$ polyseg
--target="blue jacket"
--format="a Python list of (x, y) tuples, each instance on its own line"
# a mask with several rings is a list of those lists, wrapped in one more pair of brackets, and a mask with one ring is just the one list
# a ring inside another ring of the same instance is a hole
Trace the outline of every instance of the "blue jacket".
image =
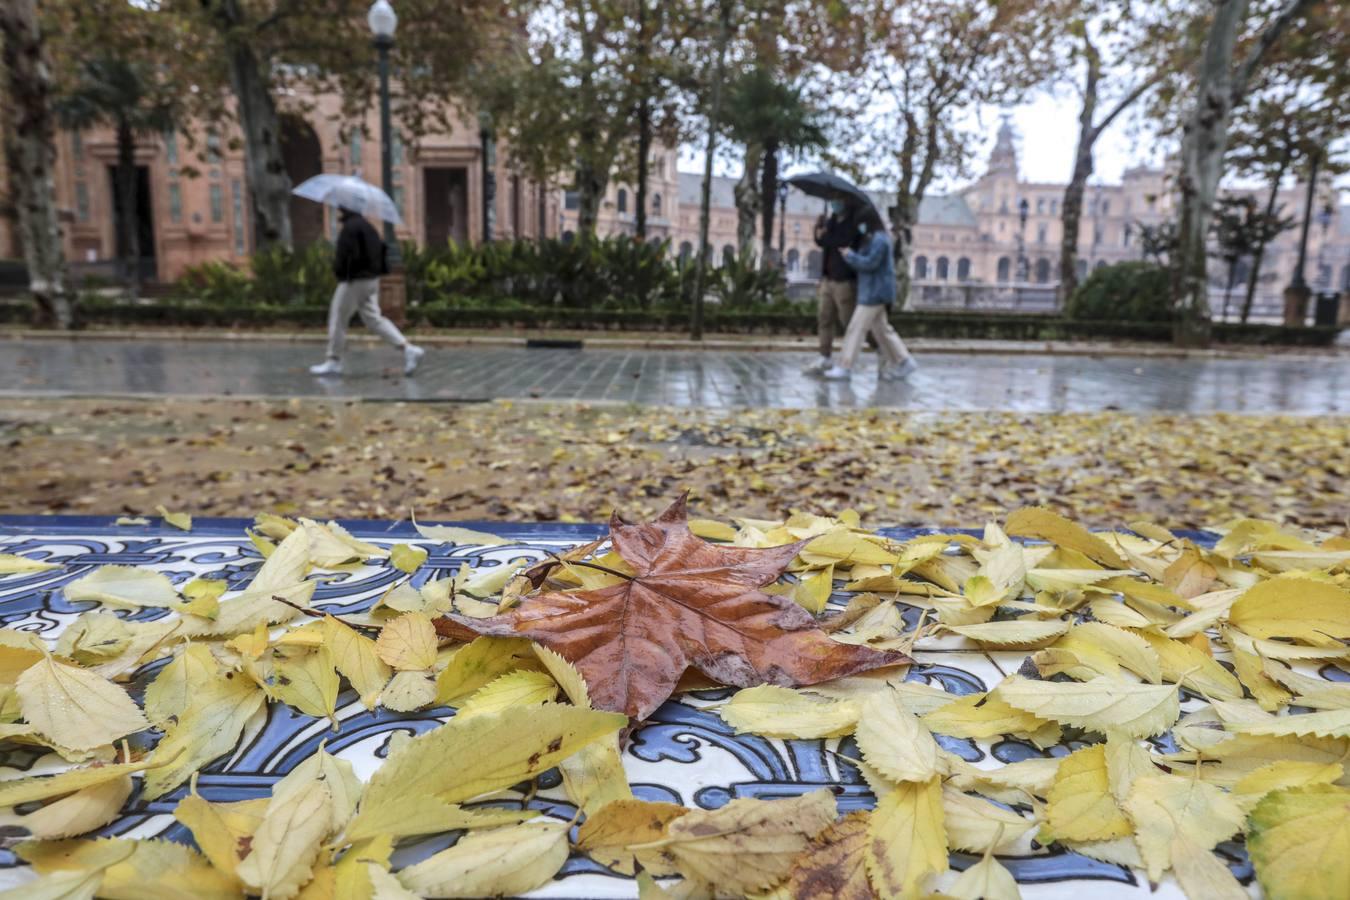
[(846, 250), (842, 253), (846, 263), (858, 272), (857, 301), (858, 305), (892, 305), (896, 299), (896, 289), (892, 256), (892, 244), (888, 235), (881, 231), (871, 233), (860, 251)]

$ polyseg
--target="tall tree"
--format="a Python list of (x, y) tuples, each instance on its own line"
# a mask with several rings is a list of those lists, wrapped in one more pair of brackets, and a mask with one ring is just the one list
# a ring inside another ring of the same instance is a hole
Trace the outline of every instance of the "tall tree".
[(1086, 2), (1076, 5), (1066, 20), (1065, 39), (1057, 43), (1066, 50), (1065, 69), (1079, 71), (1081, 104), (1073, 169), (1063, 197), (1059, 289), (1061, 303), (1072, 294), (1078, 283), (1077, 259), (1083, 201), (1087, 183), (1094, 170), (1094, 148), (1101, 135), (1115, 120), (1161, 82), (1183, 54), (1177, 44), (1184, 42), (1185, 30), (1177, 27), (1178, 2), (1125, 3), (1109, 2)]
[(909, 293), (913, 235), (921, 202), (939, 174), (953, 176), (965, 173), (975, 141), (966, 126), (980, 105), (1012, 103), (1031, 86), (1043, 81), (1050, 69), (1048, 29), (1055, 16), (1034, 0), (875, 0), (862, 19), (870, 25), (869, 52), (862, 81), (837, 100), (842, 108), (852, 110), (870, 149), (862, 171), (887, 177), (895, 186), (896, 201), (890, 212), (898, 296), (903, 304)]
[[(1313, 0), (1286, 0), (1270, 17), (1253, 26), (1248, 15), (1252, 0), (1215, 0), (1195, 81), (1194, 98), (1183, 132), (1179, 180), (1180, 205), (1177, 252), (1173, 255), (1172, 302), (1178, 314), (1174, 340), (1184, 346), (1207, 345), (1212, 328), (1208, 298), (1206, 269), (1209, 222), (1223, 168), (1231, 111), (1243, 101), (1258, 65), (1282, 35), (1312, 4)], [(1246, 52), (1238, 61), (1238, 46), (1245, 27), (1250, 30)]]
[(711, 215), (711, 189), (714, 160), (716, 156), (719, 131), (722, 127), (724, 81), (726, 76), (727, 50), (734, 28), (734, 0), (716, 0), (715, 60), (709, 81), (707, 93), (705, 158), (700, 198), (699, 233), (695, 267), (694, 289), (692, 301), (690, 336), (692, 340), (703, 340), (704, 288), (709, 261), (707, 249)]
[[(1239, 264), (1244, 259), (1254, 259), (1269, 241), (1291, 226), (1294, 222), (1260, 208), (1252, 196), (1238, 194), (1219, 198), (1215, 206), (1211, 228), (1217, 252), (1213, 254), (1225, 261), (1227, 267), (1224, 301), (1221, 318), (1226, 323)], [(1245, 324), (1249, 310), (1244, 307), (1242, 320)]]
[(54, 173), (55, 155), (55, 123), (53, 109), (53, 87), (44, 34), (35, 0), (8, 0), (0, 5), (0, 124), (13, 202), (16, 208), (20, 237), (38, 322), (69, 329), (74, 323), (75, 307), (67, 292), (67, 273), (55, 195)]
[(133, 297), (139, 294), (141, 280), (137, 166), (135, 157), (137, 138), (146, 135), (158, 135), (177, 128), (179, 120), (179, 105), (171, 93), (158, 90), (154, 67), (140, 62), (108, 55), (98, 55), (86, 59), (80, 69), (79, 79), (58, 102), (59, 117), (66, 127), (82, 131), (107, 122), (113, 126), (117, 145), (117, 162), (115, 168), (115, 187), (121, 214), (117, 222), (123, 277)]

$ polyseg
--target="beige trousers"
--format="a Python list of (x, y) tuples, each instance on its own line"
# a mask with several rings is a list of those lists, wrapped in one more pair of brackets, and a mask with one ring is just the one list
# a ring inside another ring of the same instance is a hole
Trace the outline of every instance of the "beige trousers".
[(330, 305), (328, 328), (328, 358), (341, 359), (345, 348), (347, 327), (354, 314), (359, 314), (365, 326), (395, 347), (400, 349), (406, 346), (406, 340), (397, 327), (381, 314), (379, 307), (379, 279), (362, 279), (338, 283)]
[(854, 368), (865, 337), (870, 333), (876, 342), (881, 366), (890, 366), (903, 362), (911, 355), (902, 340), (889, 321), (885, 305), (859, 305), (855, 309), (844, 338), (840, 366), (847, 369)]
[(820, 355), (828, 359), (832, 354), (832, 347), (837, 325), (838, 333), (843, 334), (847, 328), (856, 306), (857, 286), (856, 281), (835, 281), (822, 278), (818, 287), (818, 316), (817, 325)]

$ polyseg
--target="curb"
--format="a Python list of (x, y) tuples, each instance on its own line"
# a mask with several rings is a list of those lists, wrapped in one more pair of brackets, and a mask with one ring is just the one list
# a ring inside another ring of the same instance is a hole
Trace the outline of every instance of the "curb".
[[(906, 342), (916, 353), (985, 354), (1051, 356), (1077, 356), (1194, 359), (1262, 358), (1274, 355), (1329, 359), (1350, 356), (1350, 349), (1338, 346), (1323, 348), (1277, 347), (1231, 347), (1192, 349), (1143, 344), (1121, 344), (1101, 342), (913, 339)], [(574, 345), (567, 349), (680, 351), (685, 352), (729, 351), (752, 353), (767, 352), (813, 352), (815, 339), (746, 341), (710, 339), (696, 342), (681, 338), (653, 337), (552, 338), (546, 334), (527, 336), (428, 334), (415, 337), (420, 345), (439, 347), (467, 347), (557, 349), (560, 344)], [(0, 338), (14, 341), (43, 340), (89, 341), (207, 341), (249, 343), (323, 343), (327, 336), (321, 332), (276, 332), (175, 330), (111, 330), (64, 332), (35, 329), (0, 330)], [(380, 340), (371, 334), (350, 335), (349, 343), (374, 344)]]

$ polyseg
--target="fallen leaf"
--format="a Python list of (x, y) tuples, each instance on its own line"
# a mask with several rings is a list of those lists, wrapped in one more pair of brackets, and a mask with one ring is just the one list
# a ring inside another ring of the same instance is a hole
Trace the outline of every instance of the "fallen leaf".
[(965, 900), (1020, 900), (1021, 896), (1016, 880), (1008, 869), (992, 856), (992, 850), (984, 854), (981, 860), (965, 869), (951, 887), (949, 892), (951, 896)]
[(420, 612), (413, 612), (402, 615), (391, 621), (382, 628), (376, 643), (376, 650), (382, 660), (395, 670), (422, 671), (431, 668), (436, 662), (438, 638), (429, 618)]
[(831, 825), (813, 839), (806, 849), (794, 860), (786, 887), (788, 896), (797, 900), (871, 900), (874, 896), (868, 878), (864, 857), (868, 827), (868, 813), (860, 810)]
[(1338, 648), (1338, 641), (1350, 639), (1350, 590), (1328, 582), (1292, 577), (1280, 577), (1261, 582), (1248, 590), (1234, 603), (1229, 612), (1229, 624), (1256, 638), (1291, 638), (1319, 647)]
[(811, 739), (844, 735), (852, 731), (859, 720), (859, 707), (851, 701), (834, 701), (812, 696), (792, 689), (765, 684), (739, 691), (718, 711), (722, 718), (740, 734), (755, 733), (770, 737), (797, 739)]
[(1131, 834), (1130, 824), (1110, 791), (1105, 745), (1095, 744), (1071, 753), (1061, 761), (1048, 797), (1046, 828), (1053, 840), (1099, 841)]
[(640, 868), (658, 876), (676, 875), (676, 867), (659, 848), (654, 849), (644, 846), (660, 843), (668, 825), (689, 812), (688, 808), (676, 804), (644, 801), (627, 798), (611, 801), (589, 815), (578, 830), (577, 848), (608, 868), (621, 874), (633, 876)]
[(880, 798), (869, 822), (865, 852), (865, 863), (872, 885), (883, 898), (918, 896), (932, 877), (948, 870), (948, 856), (940, 782), (936, 778), (926, 783), (906, 782)]
[(179, 595), (167, 577), (152, 570), (137, 567), (111, 565), (99, 567), (89, 574), (64, 586), (62, 592), (69, 602), (92, 601), (125, 608), (174, 607), (180, 605)]
[(865, 761), (888, 778), (898, 782), (927, 782), (939, 774), (945, 774), (937, 744), (928, 730), (913, 713), (908, 710), (893, 691), (871, 696), (863, 702), (855, 733), (856, 741)]
[(19, 675), (15, 686), (23, 717), (34, 728), (57, 744), (77, 750), (86, 750), (110, 743), (126, 735), (149, 728), (149, 723), (126, 691), (92, 672), (60, 662), (48, 656)]
[(237, 866), (237, 875), (247, 885), (267, 898), (286, 900), (295, 896), (311, 876), (320, 845), (332, 817), (332, 797), (328, 786), (322, 781), (312, 780), (302, 786), (282, 795), (274, 795), (264, 813), (263, 820), (251, 837), (250, 851)]
[(1109, 729), (1116, 729), (1131, 737), (1145, 737), (1160, 734), (1168, 729), (1179, 717), (1179, 700), (1176, 688), (1171, 685), (1138, 684), (1100, 678), (1084, 683), (1069, 683), (1034, 681), (1013, 676), (998, 685), (998, 695), (1012, 706), (1040, 717), (1105, 734)]
[(0, 553), (0, 576), (18, 574), (28, 574), (60, 569), (61, 565), (40, 561), (10, 553)]
[(1057, 546), (1075, 550), (1102, 564), (1118, 568), (1125, 568), (1127, 564), (1117, 551), (1104, 541), (1063, 516), (1041, 507), (1027, 507), (1012, 512), (1008, 517), (1004, 529), (1009, 535), (1042, 539)]
[(323, 621), (325, 643), (331, 651), (337, 671), (347, 678), (360, 697), (362, 704), (368, 709), (373, 709), (380, 695), (391, 676), (391, 670), (379, 656), (375, 641), (363, 635), (332, 616), (326, 616)]
[(164, 505), (157, 505), (155, 508), (156, 512), (161, 516), (165, 523), (177, 529), (187, 532), (192, 530), (193, 518), (188, 514), (180, 512), (175, 513), (167, 510)]
[(32, 838), (45, 839), (58, 839), (72, 837), (90, 832), (111, 822), (121, 814), (123, 805), (130, 796), (133, 789), (132, 779), (124, 774), (56, 800), (24, 815), (0, 814), (0, 828), (4, 828), (12, 836), (18, 828)]
[(456, 651), (437, 678), (437, 700), (441, 703), (453, 705), (502, 675), (518, 669), (526, 669), (538, 664), (529, 642), (521, 639), (479, 637)]
[(416, 572), (426, 561), (428, 554), (426, 549), (412, 545), (399, 543), (392, 546), (390, 553), (390, 562), (395, 568), (408, 574)]
[(1159, 774), (1136, 779), (1124, 806), (1134, 825), (1136, 839), (1151, 880), (1156, 882), (1165, 870), (1171, 867), (1178, 848), (1184, 853), (1191, 848), (1207, 851), (1239, 830), (1245, 818), (1244, 809), (1226, 792), (1212, 784), (1193, 778)]
[(1350, 790), (1332, 785), (1319, 785), (1283, 790), (1270, 794), (1257, 805), (1250, 817), (1247, 844), (1260, 885), (1271, 900), (1304, 900), (1308, 898), (1335, 898), (1350, 881), (1350, 853), (1345, 852), (1350, 843)]
[(415, 528), (423, 538), (452, 544), (472, 546), (496, 546), (510, 544), (509, 540), (490, 533), (454, 526), (420, 525), (414, 520)]
[(336, 711), (336, 703), (340, 685), (332, 653), (325, 645), (289, 658), (276, 660), (268, 691), (272, 697), (293, 707), (303, 714), (316, 717), (334, 719)]
[(432, 705), (436, 699), (436, 691), (434, 679), (426, 671), (401, 671), (395, 673), (385, 686), (379, 696), (379, 703), (386, 709), (397, 712), (412, 712)]
[(228, 672), (225, 677), (214, 677), (194, 688), (189, 706), (168, 730), (155, 749), (153, 758), (163, 765), (150, 771), (144, 779), (142, 797), (148, 800), (155, 799), (180, 785), (202, 766), (234, 749), (245, 726), (251, 718), (265, 706), (265, 694), (253, 681)]
[(586, 679), (594, 706), (644, 719), (669, 697), (682, 673), (691, 667), (722, 683), (746, 688), (767, 682), (791, 687), (909, 661), (903, 654), (837, 643), (819, 629), (811, 615), (790, 600), (767, 595), (758, 589), (773, 582), (796, 553), (797, 544), (765, 551), (713, 545), (691, 535), (686, 524), (683, 497), (653, 523), (629, 526), (616, 520), (611, 526), (611, 539), (616, 550), (638, 573), (622, 585), (587, 592), (535, 594), (497, 619), (441, 618), (453, 637), (464, 632), (526, 637), (554, 650), (571, 662)]
[(514, 896), (527, 893), (550, 881), (568, 859), (567, 824), (553, 821), (537, 821), (504, 828), (473, 832), (461, 838), (455, 845), (401, 871), (397, 876), (400, 883), (419, 896), (439, 898), (474, 898), (486, 896)]
[(173, 814), (175, 819), (189, 829), (194, 841), (214, 867), (224, 873), (237, 879), (237, 870), (246, 842), (262, 823), (269, 801), (265, 798), (225, 803), (212, 803), (193, 792), (182, 799), (175, 808)]

